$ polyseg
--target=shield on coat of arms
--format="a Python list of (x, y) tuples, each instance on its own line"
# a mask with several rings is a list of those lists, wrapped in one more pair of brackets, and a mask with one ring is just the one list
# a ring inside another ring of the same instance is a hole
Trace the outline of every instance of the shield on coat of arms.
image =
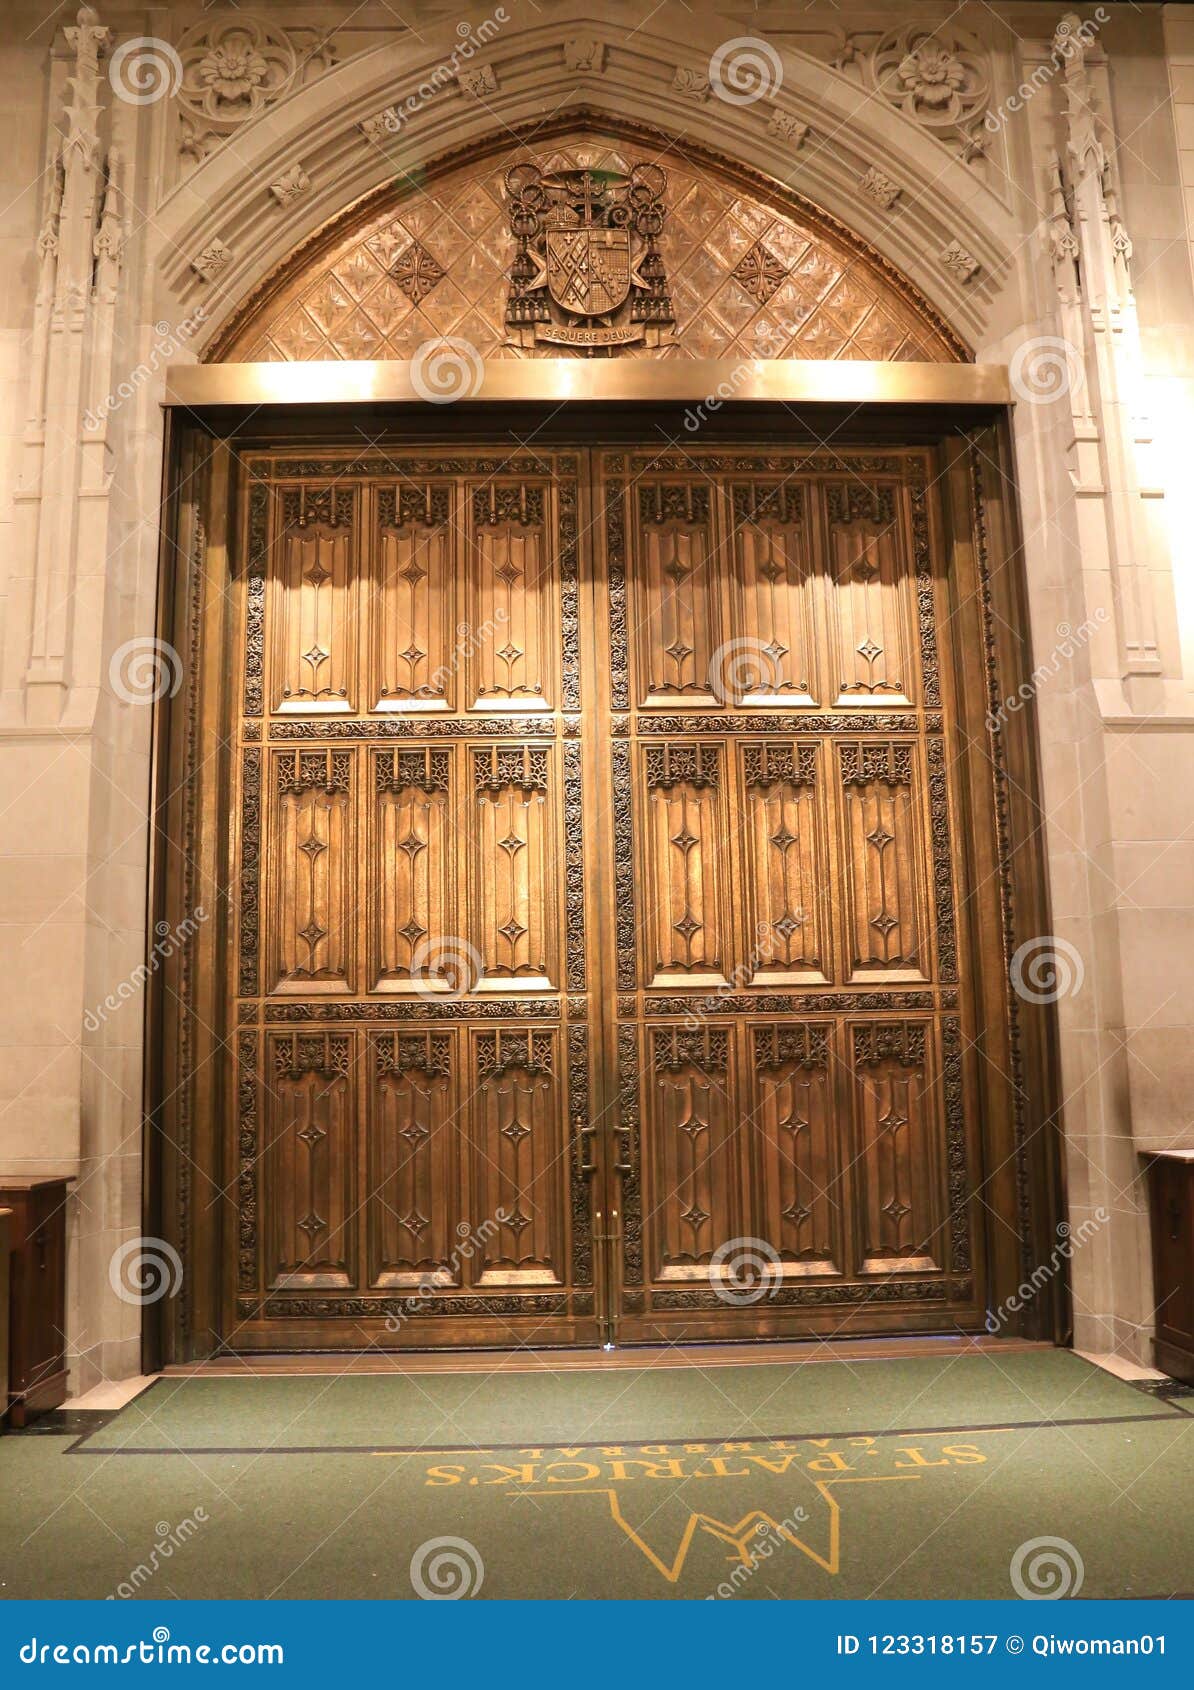
[(631, 283), (630, 243), (629, 230), (618, 228), (579, 227), (550, 229), (546, 231), (547, 283), (551, 296), (562, 309), (585, 316), (600, 315), (617, 309), (627, 297)]

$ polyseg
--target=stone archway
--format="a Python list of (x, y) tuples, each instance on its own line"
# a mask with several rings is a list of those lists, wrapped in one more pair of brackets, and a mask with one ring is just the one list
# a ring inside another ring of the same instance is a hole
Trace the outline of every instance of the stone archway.
[(783, 53), (780, 83), (749, 103), (732, 104), (713, 95), (707, 78), (711, 54), (736, 32), (731, 19), (702, 13), (682, 45), (616, 5), (597, 27), (581, 5), (567, 4), (552, 16), (487, 44), (474, 62), (460, 63), (458, 34), (448, 27), (356, 56), (288, 96), (194, 169), (162, 207), (153, 232), (161, 309), (181, 316), (204, 307), (206, 349), (227, 343), (227, 328), (264, 281), (342, 215), (400, 179), (421, 182), (438, 164), (517, 139), (530, 148), (590, 114), (623, 136), (642, 132), (644, 111), (659, 134), (680, 138), (691, 159), (727, 162), (755, 183), (818, 212), (820, 219), (891, 266), (974, 349), (989, 345), (1015, 324), (1019, 307), (1006, 290), (1006, 255), (1021, 239), (1011, 210), (975, 170), (887, 99), (860, 95), (856, 81), (797, 51)]

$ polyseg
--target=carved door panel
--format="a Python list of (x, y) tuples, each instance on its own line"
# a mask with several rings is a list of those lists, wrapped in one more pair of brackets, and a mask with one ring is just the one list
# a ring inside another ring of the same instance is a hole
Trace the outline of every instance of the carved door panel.
[(622, 1339), (976, 1326), (983, 1304), (983, 1263), (975, 1208), (980, 1149), (973, 1010), (959, 956), (958, 913), (963, 906), (953, 754), (959, 745), (926, 460), (922, 453), (729, 453), (690, 447), (682, 454), (600, 453), (610, 658), (602, 705), (610, 710), (614, 890), (608, 989), (616, 1014), (615, 1316)]
[(986, 1272), (974, 1199), (982, 1176), (973, 961), (1000, 944), (968, 910), (960, 839), (962, 734), (927, 458), (916, 450), (766, 453), (688, 447), (685, 452), (254, 453), (245, 458), (237, 617), (232, 940), (227, 986), (235, 1017), (226, 1096), (234, 1248), (227, 1252), (224, 1339), (231, 1349), (459, 1346), (952, 1328), (979, 1324)]
[(244, 465), (234, 845), (235, 947), (230, 980), (237, 1024), (228, 1098), (236, 1244), (227, 1287), (225, 1341), (233, 1349), (592, 1342), (598, 1336), (593, 1250), (590, 1066), (594, 1058), (586, 940), (590, 878), (582, 813), (588, 705), (578, 646), (578, 454), (324, 455), (250, 455)]

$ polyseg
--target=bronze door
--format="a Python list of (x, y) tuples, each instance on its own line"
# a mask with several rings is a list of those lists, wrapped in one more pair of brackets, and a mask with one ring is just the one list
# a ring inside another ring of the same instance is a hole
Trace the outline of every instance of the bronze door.
[(594, 1342), (598, 1334), (590, 1200), (592, 1017), (588, 980), (579, 621), (577, 454), (442, 454), (429, 458), (249, 457), (246, 467), (236, 860), (238, 1023), (231, 1100), (239, 1241), (225, 1339), (233, 1348)]
[(978, 1082), (966, 947), (959, 934), (959, 726), (948, 654), (946, 599), (925, 453), (728, 453), (685, 446), (685, 451), (602, 455), (603, 547), (610, 613), (610, 781), (616, 909), (608, 985), (616, 1010), (620, 1271), (615, 1316), (623, 1339), (974, 1327), (984, 1305), (976, 1195), (981, 1175)]
[(966, 984), (990, 901), (966, 925), (958, 758), (965, 749), (928, 456), (917, 450), (776, 453), (691, 448), (669, 453), (561, 450), (247, 454), (241, 467), (231, 858), (234, 914), (224, 990), (235, 1008), (225, 1095), (233, 1238), (225, 1251), (223, 1341), (232, 1349), (543, 1345), (836, 1331), (944, 1330), (978, 1324), (985, 1287), (976, 1200), (982, 1161), (973, 997)]

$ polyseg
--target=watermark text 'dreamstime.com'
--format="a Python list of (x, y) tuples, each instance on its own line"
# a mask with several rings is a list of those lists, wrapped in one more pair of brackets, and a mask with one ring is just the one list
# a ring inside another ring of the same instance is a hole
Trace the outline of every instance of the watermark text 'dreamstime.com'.
[(42, 1642), (35, 1636), (18, 1649), (18, 1658), (22, 1665), (134, 1665), (161, 1666), (207, 1664), (262, 1666), (284, 1665), (284, 1651), (281, 1643), (173, 1643), (167, 1626), (155, 1626), (150, 1637), (133, 1643), (83, 1642)]

